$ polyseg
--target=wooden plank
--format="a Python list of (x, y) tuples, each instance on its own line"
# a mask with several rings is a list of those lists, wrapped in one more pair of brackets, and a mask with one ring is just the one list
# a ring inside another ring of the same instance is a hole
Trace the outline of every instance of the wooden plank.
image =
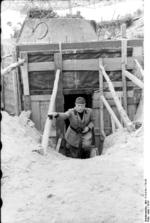
[[(104, 123), (103, 110), (103, 102), (101, 98), (102, 95), (103, 97), (103, 75), (101, 71), (99, 69), (99, 96), (100, 110), (100, 129), (101, 135), (102, 133), (105, 137), (104, 127)], [(103, 63), (102, 59), (100, 57), (99, 61), (99, 65), (102, 65)]]
[[(54, 54), (55, 70), (59, 69), (60, 71), (60, 76), (58, 85), (58, 89), (56, 99), (56, 111), (59, 112), (64, 112), (64, 104), (63, 87), (63, 81), (62, 64), (62, 54), (60, 53), (56, 53)], [(57, 140), (64, 137), (64, 121), (61, 119), (57, 120), (56, 121), (56, 128)]]
[(23, 91), (24, 99), (23, 97), (24, 101), (24, 110), (30, 110), (31, 108), (31, 103), (30, 98), (29, 94), (30, 96), (29, 84), (28, 69), (28, 57), (27, 53), (21, 53), (20, 55), (22, 59), (26, 60), (25, 61), (23, 66), (21, 66), (21, 73), (23, 84)]
[(33, 71), (38, 71), (51, 70), (55, 70), (55, 66), (54, 62), (36, 62), (34, 63), (29, 63), (29, 67), (28, 68), (30, 72)]
[(23, 103), (24, 107), (23, 105), (25, 111), (31, 110), (31, 102), (30, 95), (23, 95)]
[[(133, 105), (131, 104), (136, 105), (139, 103), (140, 99), (138, 98), (136, 98), (136, 99), (132, 97), (133, 98), (127, 98), (128, 105)], [(100, 101), (96, 100), (94, 101), (93, 102), (93, 109), (98, 109), (99, 107), (99, 102)], [(107, 101), (110, 105), (111, 106), (115, 106), (115, 103), (113, 99), (107, 99)], [(119, 113), (118, 116), (116, 117), (119, 117)]]
[(144, 83), (139, 79), (135, 76), (129, 72), (128, 71), (124, 71), (124, 75), (128, 78), (134, 82), (134, 84), (135, 84), (142, 89), (144, 88)]
[(40, 115), (40, 102), (38, 101), (32, 101), (31, 104), (31, 118), (35, 124), (35, 126), (40, 132), (41, 130), (41, 125), (40, 118), (41, 120)]
[(144, 80), (144, 71), (142, 67), (139, 62), (135, 59), (134, 60), (135, 64), (138, 71), (138, 75), (140, 80)]
[[(63, 70), (67, 71), (70, 70), (74, 71), (75, 70), (98, 70), (98, 59), (86, 59), (82, 60), (64, 60), (63, 63)], [(103, 63), (105, 67), (106, 71), (121, 70), (121, 58), (103, 58)], [(41, 62), (37, 63), (29, 63), (29, 71), (39, 71), (50, 70), (54, 70), (54, 63), (52, 62)], [(133, 69), (134, 66), (134, 62), (132, 57), (129, 57), (127, 60), (127, 69)], [(142, 60), (142, 57), (138, 57), (137, 59)]]
[[(99, 70), (99, 64), (98, 59), (85, 59), (83, 60), (64, 60), (63, 63), (63, 70), (66, 71), (70, 70), (74, 71), (79, 70)], [(103, 58), (103, 64), (105, 68), (106, 71), (112, 71), (121, 70), (122, 66), (121, 65), (121, 58)], [(127, 69), (133, 69), (134, 65), (134, 62), (132, 57), (127, 59)], [(139, 58), (138, 58), (139, 60), (141, 59)]]
[(20, 98), (19, 100), (20, 96), (18, 90), (18, 84), (17, 71), (13, 71), (12, 73), (13, 77), (13, 83), (14, 97), (15, 110), (15, 114), (18, 115), (19, 115), (20, 111), (20, 104), (19, 106)]
[[(62, 50), (80, 49), (100, 49), (117, 48), (121, 48), (121, 41), (119, 40), (107, 40), (103, 41), (99, 41), (85, 42), (65, 43), (62, 43)], [(37, 43), (39, 44), (32, 44), (28, 45), (22, 44), (18, 44), (17, 47), (20, 52), (23, 51), (31, 52), (48, 51), (59, 51), (59, 44), (41, 44)], [(128, 40), (128, 42), (127, 46), (130, 47), (139, 46), (143, 46), (143, 39), (137, 39), (133, 40)]]
[(63, 138), (59, 138), (57, 143), (56, 150), (58, 153), (61, 145), (62, 139)]
[[(47, 153), (47, 149), (49, 140), (49, 135), (51, 131), (52, 127), (52, 120), (51, 120), (47, 117), (44, 129), (42, 140), (42, 147), (44, 151), (44, 155), (45, 154)], [(48, 114), (49, 114), (54, 111), (54, 107), (57, 93), (59, 80), (60, 74), (60, 70), (57, 70), (55, 79), (54, 84), (53, 90), (50, 101), (48, 110)]]
[(115, 125), (115, 123), (113, 119), (111, 115), (111, 120), (112, 132), (113, 134), (116, 130)]
[(4, 77), (2, 74), (1, 79), (1, 109), (4, 109), (5, 105), (4, 91)]
[[(126, 39), (122, 39), (121, 44), (121, 55), (122, 61), (121, 59), (122, 75), (123, 91), (123, 106), (126, 112), (127, 112), (127, 93), (126, 78), (124, 74), (125, 68), (126, 70), (127, 60), (127, 41)], [(126, 24), (122, 24), (122, 38), (126, 38)]]
[(101, 95), (101, 98), (110, 115), (114, 121), (116, 125), (118, 128), (122, 128), (122, 126), (120, 122), (116, 116), (112, 109), (103, 95)]
[(31, 101), (49, 101), (51, 96), (52, 95), (31, 95)]
[[(94, 71), (98, 70), (98, 59), (82, 59), (84, 60), (79, 59), (77, 60), (64, 60), (63, 63), (63, 71), (69, 71), (69, 70), (74, 71), (81, 70), (79, 71), (86, 70), (84, 71), (89, 70)], [(117, 57), (119, 58), (103, 58), (103, 62), (106, 71), (112, 71), (121, 70), (121, 58)], [(39, 71), (50, 70), (54, 70), (55, 64), (54, 66), (54, 62), (39, 62), (37, 63), (29, 63), (29, 71)], [(133, 69), (135, 65), (132, 57), (128, 57), (127, 61), (127, 65), (126, 68), (129, 69)], [(135, 58), (138, 59), (140, 61), (142, 60), (142, 56), (137, 57)]]
[(109, 89), (113, 97), (115, 104), (116, 102), (116, 106), (118, 110), (118, 111), (122, 118), (124, 123), (127, 128), (128, 131), (130, 131), (134, 130), (134, 127), (132, 123), (128, 117), (120, 102), (118, 98), (118, 96), (115, 91), (113, 85), (108, 76), (103, 66), (100, 66), (101, 71), (103, 74), (103, 75), (107, 82), (109, 87)]
[(43, 43), (39, 44), (39, 43), (37, 44), (32, 44), (28, 45), (27, 43), (27, 45), (23, 44), (17, 44), (17, 47), (20, 52), (22, 51), (27, 52), (32, 52), (47, 51), (59, 51), (59, 45), (57, 44), (43, 44), (45, 43), (41, 44)]
[(23, 94), (26, 95), (30, 95), (29, 89), (29, 85), (28, 70), (28, 57), (27, 53), (21, 53), (21, 59), (22, 57), (25, 61), (23, 66), (21, 66), (21, 73), (23, 84)]

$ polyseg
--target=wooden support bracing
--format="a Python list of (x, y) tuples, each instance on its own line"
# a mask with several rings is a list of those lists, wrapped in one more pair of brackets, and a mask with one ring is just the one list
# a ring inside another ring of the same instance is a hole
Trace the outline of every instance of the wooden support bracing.
[(31, 110), (31, 104), (30, 95), (29, 84), (28, 69), (28, 57), (27, 53), (23, 52), (25, 53), (22, 53), (20, 54), (21, 58), (25, 60), (24, 64), (25, 65), (21, 66), (21, 72), (23, 84), (23, 93), (24, 97), (23, 95), (24, 105), (24, 110)]
[(134, 123), (141, 123), (142, 125), (143, 121), (143, 112), (144, 102), (143, 91), (141, 97), (138, 107), (137, 108), (137, 109), (136, 113), (134, 117)]
[[(44, 151), (44, 154), (48, 153), (47, 152), (48, 144), (49, 140), (49, 136), (52, 128), (52, 120), (51, 120), (47, 117), (45, 124), (44, 129), (42, 140), (42, 147)], [(60, 74), (60, 70), (57, 70), (54, 83), (53, 91), (51, 96), (48, 110), (48, 114), (49, 114), (54, 111), (54, 107), (56, 99), (57, 92), (58, 90), (58, 86)]]
[(105, 71), (104, 67), (100, 65), (100, 69), (102, 73), (108, 84), (108, 86), (113, 98), (119, 113), (121, 116), (124, 123), (128, 130), (129, 131), (135, 130), (134, 129), (134, 127), (132, 123), (128, 117), (127, 114), (121, 104), (117, 95), (115, 91), (112, 83)]
[[(55, 53), (54, 56), (55, 70), (59, 69), (60, 71), (60, 75), (59, 79), (58, 88), (56, 99), (55, 107), (57, 112), (64, 112), (64, 104), (63, 87), (63, 78), (62, 74), (63, 76), (62, 69), (62, 54), (60, 53)], [(56, 118), (56, 129), (57, 141), (60, 137), (61, 139), (64, 135), (64, 121), (61, 119), (57, 120)], [(61, 45), (60, 46), (61, 48)]]
[(134, 84), (135, 84), (142, 89), (144, 88), (144, 83), (134, 75), (127, 71), (124, 71), (124, 76), (125, 76), (131, 80), (132, 80)]
[(122, 42), (121, 46), (122, 44), (121, 48), (122, 64), (122, 74), (123, 90), (123, 106), (126, 112), (127, 112), (127, 90), (126, 77), (124, 75), (124, 70), (126, 69), (127, 61), (127, 39), (125, 39), (126, 37), (126, 24), (122, 24), (121, 28), (122, 30), (122, 40), (121, 44)]
[[(100, 104), (99, 108), (100, 110), (100, 134), (104, 135), (105, 137), (104, 126), (104, 122), (103, 107), (103, 103), (101, 97), (102, 95), (103, 97), (103, 75), (99, 69), (99, 90), (100, 98), (99, 96), (100, 100)], [(100, 57), (99, 62), (99, 66), (102, 65), (102, 60)]]
[(135, 64), (138, 71), (139, 71), (140, 79), (143, 80), (144, 78), (144, 72), (142, 67), (138, 61), (137, 59), (134, 59)]
[(118, 128), (122, 128), (122, 126), (120, 122), (112, 109), (103, 95), (101, 95), (101, 98), (110, 115)]

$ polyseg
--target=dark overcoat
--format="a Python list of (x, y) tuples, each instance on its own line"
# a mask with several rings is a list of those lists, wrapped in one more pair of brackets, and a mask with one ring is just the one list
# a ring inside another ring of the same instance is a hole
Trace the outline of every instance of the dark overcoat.
[[(88, 108), (85, 108), (83, 114), (83, 118), (81, 119), (79, 114), (78, 113), (75, 108), (71, 109), (70, 109), (64, 113), (59, 113), (59, 117), (63, 119), (69, 119), (70, 123), (70, 124), (66, 132), (65, 137), (66, 141), (71, 145), (78, 148), (82, 139), (82, 147), (85, 148), (91, 146), (92, 142), (92, 128), (94, 127), (93, 120), (93, 116), (92, 109)], [(81, 128), (83, 129), (87, 126), (89, 127), (89, 131), (87, 133), (83, 134), (78, 133), (75, 131), (77, 128)]]

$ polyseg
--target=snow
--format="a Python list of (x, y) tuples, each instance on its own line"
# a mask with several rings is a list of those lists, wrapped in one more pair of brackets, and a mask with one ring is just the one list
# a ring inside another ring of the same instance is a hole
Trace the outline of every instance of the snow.
[[(85, 19), (90, 20), (95, 20), (96, 22), (112, 20), (113, 19), (117, 19), (128, 14), (132, 14), (139, 9), (143, 9), (144, 8), (142, 0), (126, 0), (122, 1), (112, 0), (108, 6), (107, 1), (106, 1), (89, 5), (87, 6), (81, 6), (73, 7), (72, 9), (72, 13), (75, 14), (80, 10), (81, 14)], [(2, 21), (2, 38), (6, 39), (10, 37), (10, 35), (14, 32), (12, 28), (13, 27), (18, 26), (18, 22), (23, 23), (24, 19), (25, 19), (26, 15), (20, 13), (20, 11), (14, 10), (8, 9), (4, 11), (2, 11), (2, 17), (1, 15)], [(67, 9), (57, 9), (57, 5), (55, 11), (61, 16), (65, 16), (70, 11)], [(12, 27), (10, 27), (6, 24), (11, 21), (12, 25)]]
[(41, 137), (35, 128), (33, 122), (29, 119), (30, 115), (28, 112), (24, 112), (18, 117), (9, 116), (6, 112), (2, 112), (2, 140), (3, 144), (2, 157), (2, 169), (3, 173), (2, 184), (2, 196), (3, 200), (2, 219), (2, 223), (25, 223), (29, 222), (34, 223), (77, 223), (98, 223), (102, 222), (109, 223), (139, 223), (144, 222), (144, 194), (143, 163), (143, 128), (129, 134), (126, 130), (119, 131), (107, 137), (104, 144), (104, 151), (102, 156), (98, 156), (94, 158), (82, 160), (68, 158), (51, 150), (45, 157), (33, 151), (34, 149), (38, 148)]

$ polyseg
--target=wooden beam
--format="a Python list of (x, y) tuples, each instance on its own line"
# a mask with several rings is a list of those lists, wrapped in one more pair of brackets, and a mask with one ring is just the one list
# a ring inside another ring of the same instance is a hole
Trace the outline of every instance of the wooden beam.
[(142, 124), (143, 122), (143, 116), (144, 108), (143, 110), (144, 104), (144, 100), (143, 93), (142, 93), (140, 101), (138, 106), (137, 109), (136, 113), (134, 117), (134, 123), (137, 123), (135, 122), (140, 123)]
[[(44, 128), (44, 130), (42, 140), (42, 147), (44, 151), (44, 154), (48, 153), (47, 152), (48, 145), (50, 132), (52, 129), (52, 120), (50, 120), (47, 116), (46, 122)], [(48, 114), (54, 111), (54, 107), (57, 93), (59, 80), (60, 74), (60, 70), (57, 70), (54, 83), (53, 91), (51, 96), (48, 110)]]
[(103, 74), (103, 75), (107, 82), (109, 87), (109, 89), (111, 93), (117, 108), (119, 113), (121, 116), (124, 123), (127, 128), (128, 131), (130, 131), (134, 130), (134, 127), (132, 123), (128, 117), (120, 102), (118, 97), (114, 89), (113, 85), (106, 72), (105, 71), (104, 67), (102, 66), (100, 66), (101, 71)]
[(111, 115), (111, 120), (112, 132), (113, 134), (116, 130), (115, 125), (115, 123), (113, 119)]
[[(123, 106), (126, 112), (127, 112), (127, 92), (126, 77), (124, 75), (124, 70), (126, 69), (127, 61), (127, 41), (126, 39), (122, 39), (121, 56), (122, 56), (121, 59), (122, 57), (121, 63), (122, 71), (122, 75), (123, 91)], [(126, 24), (122, 24), (122, 38), (126, 38)]]
[(29, 67), (28, 68), (30, 72), (33, 71), (38, 71), (51, 70), (55, 70), (55, 66), (54, 62), (35, 62), (33, 63), (29, 63)]
[[(107, 40), (103, 41), (98, 41), (84, 42), (66, 43), (62, 43), (62, 51), (75, 49), (78, 50), (82, 49), (86, 50), (91, 49), (96, 49), (96, 50), (100, 49), (117, 48), (121, 48), (121, 41), (119, 40)], [(41, 44), (37, 43), (39, 44), (32, 44), (28, 45), (22, 44), (18, 44), (17, 47), (20, 52), (22, 51), (31, 52), (48, 51), (58, 51), (59, 53), (59, 44)], [(134, 40), (128, 40), (127, 47), (143, 46), (143, 39), (136, 39)]]
[[(58, 85), (58, 89), (56, 98), (56, 102), (55, 107), (56, 105), (56, 111), (59, 112), (64, 112), (64, 104), (63, 87), (63, 78), (62, 74), (63, 76), (62, 69), (62, 54), (60, 53), (56, 53), (54, 54), (55, 70), (59, 69), (60, 71), (60, 76)], [(57, 140), (64, 137), (64, 121), (61, 119), (57, 120), (56, 118), (56, 128)]]
[(5, 103), (4, 90), (4, 77), (2, 74), (1, 79), (1, 109), (4, 109), (5, 107)]
[[(100, 130), (101, 134), (105, 136), (104, 127), (104, 123), (103, 108), (103, 103), (101, 97), (102, 95), (103, 97), (103, 73), (102, 75), (101, 70), (99, 70), (99, 90), (100, 98), (99, 96), (100, 102), (99, 100), (100, 105), (99, 110), (100, 108)], [(99, 66), (103, 64), (101, 57), (99, 60)]]
[(29, 84), (28, 69), (28, 57), (27, 53), (21, 53), (20, 55), (23, 60), (25, 60), (24, 64), (25, 65), (21, 66), (21, 75), (23, 84), (23, 88), (24, 102), (24, 109), (27, 110), (31, 110), (30, 95)]
[[(81, 70), (87, 71), (85, 70), (98, 71), (99, 69), (99, 60), (97, 59), (81, 59), (75, 60), (71, 59), (73, 60), (63, 60), (62, 70), (65, 71), (76, 71), (78, 70), (83, 71)], [(122, 69), (121, 62), (121, 58), (119, 57), (117, 58), (103, 58), (103, 63), (106, 71), (113, 71), (120, 70)], [(55, 68), (55, 63), (53, 62), (40, 62), (36, 63), (29, 63), (29, 67), (28, 68), (30, 72), (33, 71), (39, 71), (50, 70), (54, 70)], [(134, 63), (134, 59), (132, 57), (128, 57), (127, 60), (127, 64), (126, 68), (129, 69), (133, 69), (135, 65)], [(140, 62), (142, 59), (142, 55), (141, 57), (137, 57), (137, 58)]]
[(140, 79), (143, 80), (144, 78), (144, 71), (142, 67), (138, 61), (137, 59), (134, 59), (135, 64), (138, 71), (139, 71)]
[(128, 78), (133, 81), (134, 85), (135, 84), (142, 89), (144, 88), (144, 83), (139, 79), (135, 76), (129, 72), (125, 70), (124, 73), (124, 75)]
[(56, 151), (59, 152), (62, 140), (62, 138), (59, 138), (57, 142)]
[(21, 108), (20, 101), (20, 97), (18, 87), (18, 76), (17, 78), (18, 74), (17, 71), (15, 71), (11, 74), (13, 75), (12, 79), (13, 77), (13, 86), (14, 96), (15, 102), (14, 100), (15, 106), (15, 114), (18, 115), (20, 114), (20, 106)]
[(22, 57), (25, 61), (24, 65), (22, 66), (21, 67), (21, 72), (23, 84), (23, 91), (24, 95), (30, 95), (29, 89), (29, 85), (28, 70), (28, 57), (27, 53), (21, 53), (21, 59)]
[(104, 104), (112, 118), (116, 124), (117, 127), (119, 128), (123, 128), (120, 122), (112, 109), (103, 95), (101, 95), (101, 98)]
[(23, 59), (21, 59), (17, 62), (13, 63), (7, 67), (1, 70), (1, 75), (5, 75), (5, 74), (10, 72), (19, 66), (22, 66), (20, 65), (24, 64), (25, 60)]

